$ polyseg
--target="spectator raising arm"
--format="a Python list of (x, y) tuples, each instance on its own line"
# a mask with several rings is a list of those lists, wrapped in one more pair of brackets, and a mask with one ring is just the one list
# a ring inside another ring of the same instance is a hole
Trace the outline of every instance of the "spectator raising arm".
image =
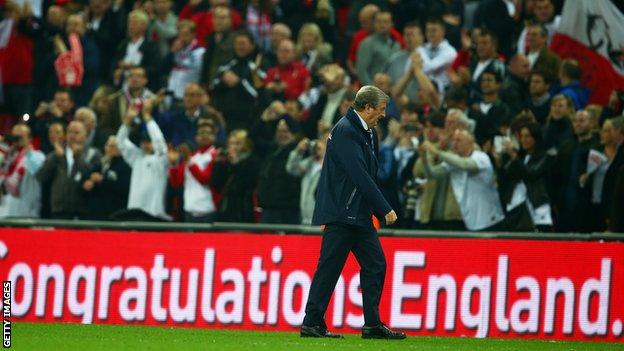
[(130, 107), (124, 117), (124, 121), (117, 134), (117, 138), (120, 151), (125, 161), (132, 167), (136, 160), (140, 157), (142, 153), (141, 149), (137, 146), (129, 139), (130, 127), (134, 118), (138, 115), (138, 111), (135, 107)]

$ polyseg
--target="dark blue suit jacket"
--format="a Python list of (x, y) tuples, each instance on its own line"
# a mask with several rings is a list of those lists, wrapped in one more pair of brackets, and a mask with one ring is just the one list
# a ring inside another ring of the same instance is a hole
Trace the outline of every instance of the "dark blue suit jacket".
[(374, 146), (371, 148), (371, 139), (369, 134), (363, 127), (359, 118), (353, 109), (349, 109), (345, 117), (341, 118), (332, 130), (328, 140), (326, 153), (324, 158), (322, 171), (317, 189), (316, 202), (313, 218), (313, 224), (317, 225), (333, 223), (337, 223), (370, 227), (372, 213), (382, 220), (392, 209), (380, 190), (376, 180), (378, 165), (377, 157), (378, 151), (377, 135), (373, 129)]

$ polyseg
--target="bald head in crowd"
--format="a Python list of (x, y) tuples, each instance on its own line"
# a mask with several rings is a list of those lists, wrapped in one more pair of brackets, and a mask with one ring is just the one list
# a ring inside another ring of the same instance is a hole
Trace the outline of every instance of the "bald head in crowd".
[(274, 51), (277, 51), (278, 47), (282, 40), (288, 39), (292, 39), (292, 33), (289, 27), (283, 23), (279, 23), (272, 24), (271, 31), (271, 45)]
[(283, 39), (279, 44), (277, 50), (277, 58), (279, 65), (286, 66), (292, 63), (296, 58), (295, 46), (294, 42), (290, 39)]
[(459, 129), (454, 132), (453, 137), (453, 147), (456, 154), (463, 157), (467, 157), (471, 155), (474, 150), (475, 140), (473, 135), (468, 131)]
[(31, 133), (31, 131), (28, 125), (20, 123), (21, 124), (17, 124), (13, 127), (11, 131), (11, 135), (19, 137), (20, 139), (16, 144), (17, 147), (21, 149), (22, 148), (29, 146), (32, 140)]
[(67, 134), (66, 141), (67, 139), (67, 144), (71, 147), (75, 145), (84, 145), (86, 142), (87, 134), (85, 126), (82, 122), (75, 120), (70, 122), (67, 128)]
[(74, 114), (74, 120), (81, 122), (84, 126), (87, 135), (91, 133), (96, 127), (97, 123), (97, 117), (95, 113), (91, 108), (85, 107), (80, 107)]
[(374, 21), (373, 20), (376, 13), (380, 11), (380, 9), (377, 5), (369, 4), (363, 7), (362, 7), (358, 14), (358, 18), (361, 28), (369, 32), (373, 30)]

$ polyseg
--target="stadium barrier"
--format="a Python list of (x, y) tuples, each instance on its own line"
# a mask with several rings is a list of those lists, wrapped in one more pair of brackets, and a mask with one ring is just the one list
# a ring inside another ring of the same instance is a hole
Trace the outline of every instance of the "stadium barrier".
[[(11, 283), (11, 313), (14, 321), (153, 325), (210, 328), (296, 331), (303, 318), (307, 294), (320, 248), (320, 237), (318, 228), (291, 226), (266, 226), (215, 224), (205, 231), (187, 232), (199, 226), (176, 225), (177, 230), (162, 224), (53, 221), (15, 221), (0, 221), (0, 276)], [(619, 234), (581, 235), (548, 238), (542, 234), (480, 233), (442, 233), (407, 231), (385, 231), (381, 239), (388, 266), (380, 310), (382, 318), (390, 327), (402, 329), (411, 335), (455, 336), (610, 341), (622, 341), (624, 312), (624, 238)], [(325, 316), (331, 330), (355, 334), (363, 324), (362, 302), (357, 261), (350, 256)], [(270, 232), (288, 232), (299, 227), (299, 234), (285, 235)]]

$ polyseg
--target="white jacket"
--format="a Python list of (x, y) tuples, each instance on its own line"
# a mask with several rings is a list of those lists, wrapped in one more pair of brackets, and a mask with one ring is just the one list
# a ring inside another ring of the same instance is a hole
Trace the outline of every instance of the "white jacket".
[(148, 133), (152, 142), (154, 154), (146, 154), (137, 146), (129, 140), (129, 131), (126, 125), (122, 125), (117, 134), (118, 143), (122, 156), (132, 169), (128, 202), (128, 209), (140, 209), (154, 216), (162, 218), (169, 218), (165, 211), (165, 195), (168, 176), (168, 166), (167, 147), (165, 139), (156, 122), (152, 120), (146, 124)]

